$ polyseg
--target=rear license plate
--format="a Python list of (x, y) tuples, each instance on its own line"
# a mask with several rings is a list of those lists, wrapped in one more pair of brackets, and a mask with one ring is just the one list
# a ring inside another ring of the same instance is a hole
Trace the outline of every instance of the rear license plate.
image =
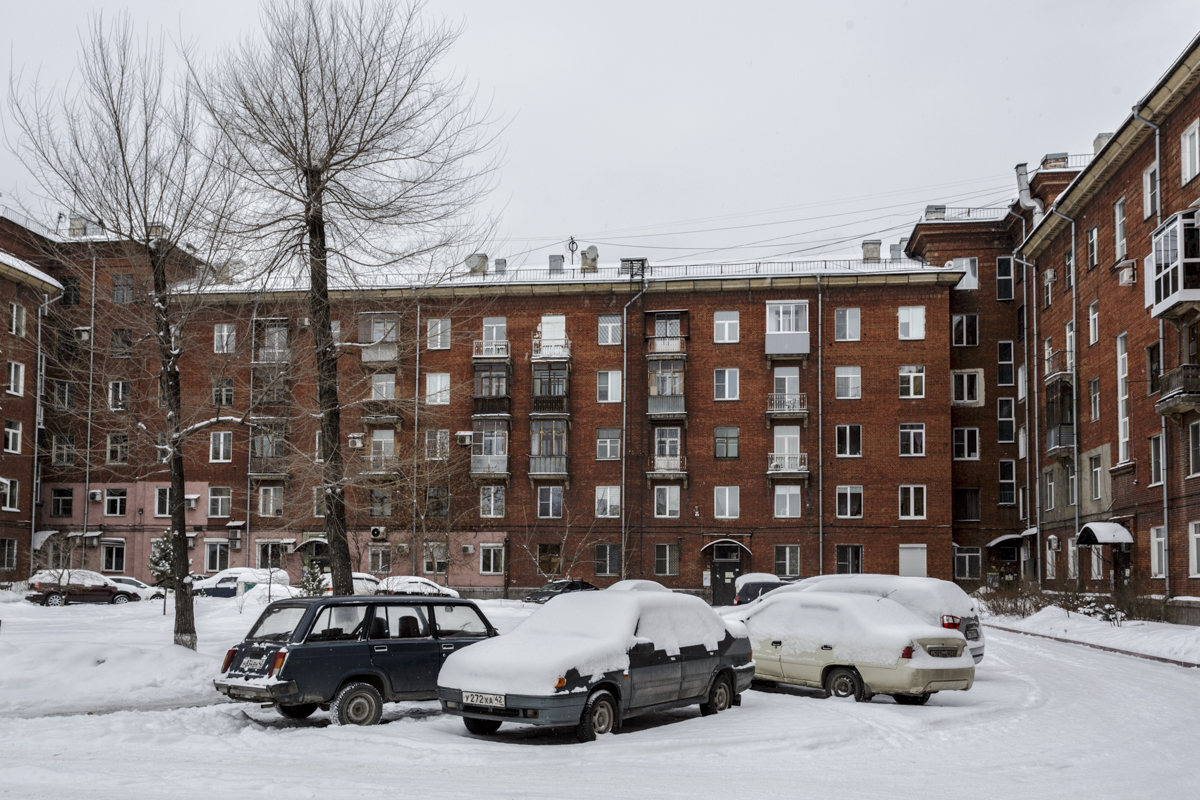
[(243, 659), (239, 666), (242, 671), (260, 670), (266, 665), (266, 655), (258, 658), (247, 658)]
[(472, 692), (462, 692), (462, 701), (464, 705), (476, 705), (497, 708), (506, 708), (505, 695), (499, 694), (491, 694)]

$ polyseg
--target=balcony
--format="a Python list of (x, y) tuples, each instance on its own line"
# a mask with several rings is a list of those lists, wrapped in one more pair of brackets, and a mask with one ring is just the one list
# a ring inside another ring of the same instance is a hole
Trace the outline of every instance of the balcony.
[(251, 398), (252, 404), (257, 406), (262, 405), (285, 404), (291, 402), (291, 383), (290, 372), (286, 363), (271, 367), (259, 366), (252, 368), (251, 377)]
[(570, 413), (569, 404), (569, 397), (566, 395), (550, 395), (546, 396), (533, 396), (531, 399), (531, 413), (538, 414), (567, 415)]
[(511, 358), (510, 343), (506, 340), (475, 340), (473, 344), (473, 358), (478, 359), (499, 359), (506, 360)]
[(249, 460), (249, 471), (251, 475), (269, 475), (276, 476), (289, 474), (288, 471), (287, 458), (275, 456), (270, 457), (258, 456), (251, 456)]
[(389, 473), (395, 470), (399, 464), (399, 458), (393, 454), (365, 454), (360, 457), (360, 466), (363, 473)]
[(1186, 364), (1167, 371), (1159, 379), (1159, 398), (1155, 407), (1158, 414), (1176, 416), (1191, 411), (1200, 410), (1200, 365)]
[(768, 421), (776, 419), (801, 419), (807, 422), (808, 410), (806, 393), (769, 393), (766, 414)]
[(551, 339), (543, 339), (535, 335), (532, 345), (532, 360), (537, 361), (564, 361), (571, 359), (571, 341), (565, 338)]
[(921, 222), (991, 222), (1004, 220), (1008, 213), (1008, 209), (1004, 207), (948, 207), (944, 205), (928, 205), (923, 214)]
[(1046, 454), (1055, 458), (1069, 457), (1075, 444), (1075, 433), (1073, 425), (1061, 424), (1047, 428)]
[(398, 354), (398, 347), (395, 341), (381, 341), (363, 348), (361, 357), (362, 363), (374, 363), (393, 362), (397, 360)]
[(508, 455), (480, 454), (473, 453), (471, 457), (471, 477), (476, 478), (502, 478), (506, 479), (509, 477), (508, 460)]
[(1058, 350), (1052, 352), (1044, 361), (1045, 382), (1047, 386), (1059, 381), (1071, 381), (1073, 376), (1074, 362), (1073, 352), (1065, 350)]
[(686, 359), (687, 355), (686, 348), (686, 339), (681, 336), (657, 336), (647, 339), (646, 359), (665, 358)]
[(767, 475), (768, 479), (799, 477), (807, 478), (809, 473), (808, 466), (807, 453), (769, 453)]
[(810, 334), (805, 331), (801, 332), (769, 333), (766, 335), (765, 354), (768, 360), (798, 358), (807, 358), (810, 352)]
[(647, 413), (649, 418), (655, 420), (673, 420), (686, 419), (684, 396), (680, 395), (671, 395), (649, 396), (648, 401), (648, 408)]
[(394, 398), (363, 400), (361, 407), (361, 412), (364, 419), (371, 418), (381, 421), (394, 421), (400, 416), (402, 401)]
[(1200, 217), (1194, 209), (1174, 216), (1162, 225), (1153, 235), (1153, 254), (1147, 258), (1145, 273), (1145, 300), (1155, 318), (1177, 320), (1200, 307)]
[(671, 481), (682, 480), (686, 489), (688, 475), (685, 456), (679, 455), (669, 456), (649, 455), (648, 460), (648, 468), (646, 474), (647, 480)]
[(475, 396), (472, 400), (472, 415), (511, 415), (511, 399), (507, 396)]
[(568, 476), (566, 455), (530, 455), (529, 477), (534, 478), (564, 478)]

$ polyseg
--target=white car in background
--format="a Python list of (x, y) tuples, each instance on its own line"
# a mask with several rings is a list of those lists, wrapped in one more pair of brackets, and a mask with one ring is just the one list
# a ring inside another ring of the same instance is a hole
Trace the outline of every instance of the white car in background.
[[(353, 595), (372, 595), (376, 594), (380, 583), (379, 579), (373, 575), (365, 573), (353, 572), (352, 575)], [(333, 595), (331, 575), (327, 573), (322, 576), (323, 593), (327, 595)]]
[(390, 576), (380, 581), (374, 594), (385, 595), (419, 595), (426, 596), (459, 597), (459, 593), (455, 590), (438, 584), (426, 578), (418, 576)]
[(140, 596), (142, 600), (161, 599), (164, 595), (165, 590), (160, 587), (153, 587), (135, 578), (127, 576), (110, 576), (108, 578), (114, 582), (123, 586)]
[(236, 567), (223, 570), (203, 579), (193, 581), (193, 593), (214, 597), (233, 597), (237, 595), (239, 584), (253, 585), (269, 583), (287, 585), (291, 582), (288, 573), (281, 569), (260, 569), (241, 567)]

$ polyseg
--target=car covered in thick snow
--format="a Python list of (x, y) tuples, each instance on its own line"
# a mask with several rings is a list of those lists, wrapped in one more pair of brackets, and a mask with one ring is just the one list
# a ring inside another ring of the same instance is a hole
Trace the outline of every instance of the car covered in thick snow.
[(586, 741), (619, 728), (623, 720), (644, 713), (697, 704), (706, 716), (740, 703), (740, 694), (750, 686), (754, 669), (749, 641), (739, 625), (729, 625), (701, 599), (678, 592), (638, 591), (576, 592), (558, 597), (504, 635), (452, 655), (444, 664), (437, 686), (443, 711), (462, 716), (468, 731), (478, 735), (492, 734), (505, 722), (574, 728), (577, 740)]
[(426, 578), (419, 576), (390, 576), (382, 579), (374, 593), (380, 595), (415, 595), (453, 597), (459, 597), (459, 593), (455, 590), (438, 584)]
[(569, 593), (583, 591), (595, 591), (598, 587), (586, 581), (569, 579), (564, 579), (549, 582), (538, 589), (529, 593), (523, 598), (524, 602), (543, 604), (556, 597)]
[(458, 650), (496, 635), (495, 629), (473, 602), (452, 598), (329, 596), (281, 600), (268, 605), (242, 642), (228, 651), (214, 687), (234, 700), (274, 704), (282, 715), (294, 719), (305, 719), (319, 707), (328, 709), (335, 724), (371, 725), (379, 721), (383, 703), (404, 700), (428, 700), (437, 698), (437, 679), (444, 660)]
[[(376, 594), (380, 584), (379, 578), (369, 573), (352, 572), (353, 595), (372, 595)], [(327, 573), (322, 576), (323, 591), (327, 595), (332, 595), (332, 576)]]
[(261, 568), (235, 567), (222, 570), (210, 576), (193, 581), (192, 587), (195, 594), (212, 597), (233, 597), (238, 594), (238, 584), (245, 584), (250, 587), (260, 584), (272, 583), (286, 585), (290, 583), (289, 575), (285, 570)]
[(69, 603), (101, 603), (122, 604), (143, 599), (140, 594), (132, 587), (122, 585), (97, 572), (84, 569), (58, 569), (37, 571), (29, 580), (29, 592), (24, 599), (47, 606), (60, 606)]
[(975, 665), (962, 632), (931, 625), (891, 599), (859, 594), (806, 591), (776, 591), (729, 617), (743, 621), (753, 648), (756, 679), (823, 689), (830, 695), (866, 701), (876, 694), (891, 694), (900, 704), (924, 704), (933, 692), (970, 689), (974, 681)]
[(748, 573), (737, 577), (735, 581), (735, 594), (733, 605), (737, 606), (744, 605), (757, 599), (767, 593), (787, 585), (782, 579), (775, 575), (767, 573)]

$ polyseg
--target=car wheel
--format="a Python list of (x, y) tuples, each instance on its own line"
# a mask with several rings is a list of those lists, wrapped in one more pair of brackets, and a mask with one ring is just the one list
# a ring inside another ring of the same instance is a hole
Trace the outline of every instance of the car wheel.
[(122, 594), (116, 594), (112, 600), (112, 604), (125, 604), (129, 602), (129, 596)]
[(330, 711), (333, 723), (337, 725), (358, 725), (367, 726), (377, 724), (382, 714), (382, 699), (379, 693), (374, 687), (366, 683), (356, 682), (345, 685), (337, 694), (331, 704)]
[(315, 702), (310, 704), (284, 705), (277, 706), (277, 709), (281, 715), (289, 719), (302, 720), (307, 718), (315, 712), (318, 706)]
[(463, 721), (466, 728), (469, 733), (480, 736), (490, 735), (496, 733), (501, 726), (501, 721), (497, 720), (464, 717)]
[(895, 694), (893, 696), (897, 703), (904, 705), (910, 705), (917, 706), (924, 705), (929, 699), (932, 693), (924, 693), (915, 695), (907, 694)]
[(45, 599), (44, 604), (47, 606), (61, 606), (65, 605), (63, 596), (58, 594), (49, 594)]
[(862, 681), (857, 672), (851, 669), (842, 667), (832, 670), (827, 677), (825, 688), (829, 695), (840, 698), (847, 698), (852, 697), (857, 701), (861, 702), (866, 699)]
[(711, 687), (707, 702), (700, 704), (701, 715), (707, 716), (726, 710), (731, 706), (733, 694), (728, 677), (724, 675), (719, 675)]
[(607, 691), (601, 690), (594, 693), (589, 697), (580, 720), (576, 728), (576, 739), (580, 742), (586, 742), (595, 741), (598, 735), (610, 733), (615, 727), (617, 723), (617, 704), (612, 694)]

